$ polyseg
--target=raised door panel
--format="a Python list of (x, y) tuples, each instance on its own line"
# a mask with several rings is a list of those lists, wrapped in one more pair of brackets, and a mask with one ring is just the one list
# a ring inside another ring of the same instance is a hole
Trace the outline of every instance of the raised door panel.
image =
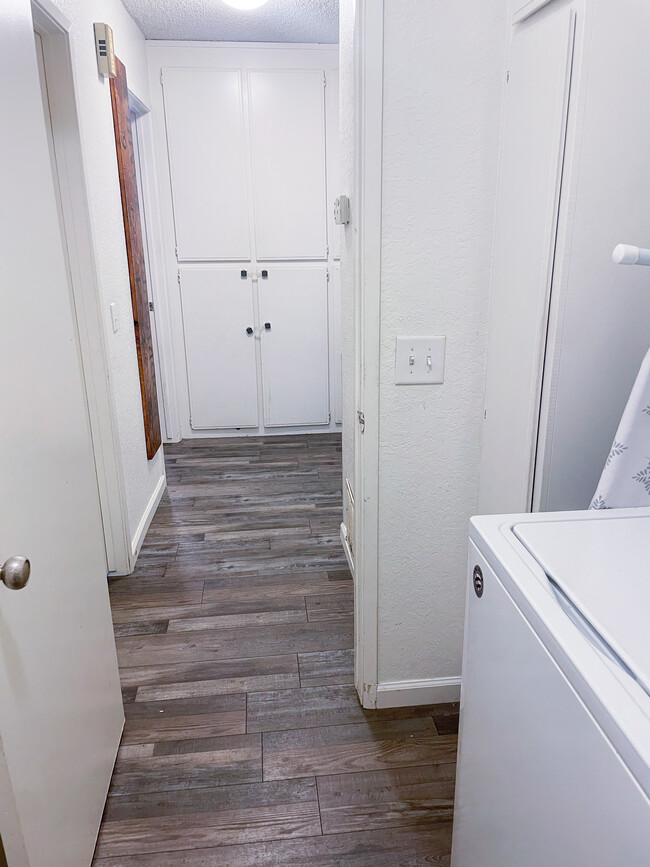
[(250, 258), (249, 217), (245, 162), (241, 71), (229, 69), (199, 69), (165, 68), (162, 73), (166, 127), (178, 261), (199, 260), (246, 260)]
[(324, 425), (329, 423), (328, 287), (327, 270), (324, 266), (275, 268), (270, 265), (267, 278), (259, 279), (259, 300), (261, 325), (262, 371), (264, 402), (264, 421), (267, 426)]
[(541, 382), (557, 224), (575, 25), (574, 13), (564, 6), (550, 16), (532, 18), (516, 31), (511, 48), (505, 109), (491, 295), (491, 305), (479, 501), (479, 513), (521, 512), (530, 509), (535, 446), (539, 414)]
[(247, 333), (247, 328), (254, 329), (254, 316), (252, 282), (249, 276), (242, 278), (239, 270), (212, 268), (181, 268), (180, 279), (184, 337), (189, 391), (191, 428), (196, 429), (258, 427), (256, 354), (254, 333)]
[(322, 70), (298, 70), (290, 71), (263, 70), (249, 72), (255, 232), (258, 259), (324, 259), (327, 255), (325, 140), (324, 80)]

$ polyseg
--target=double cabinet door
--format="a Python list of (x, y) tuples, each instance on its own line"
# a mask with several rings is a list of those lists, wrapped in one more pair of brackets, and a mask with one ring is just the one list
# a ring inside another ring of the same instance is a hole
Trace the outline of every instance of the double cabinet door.
[[(269, 265), (253, 273), (249, 268), (210, 266), (183, 266), (179, 270), (192, 429), (257, 428), (261, 422), (268, 427), (327, 424), (329, 420), (328, 273), (326, 265)], [(261, 403), (263, 419), (258, 411)]]
[(327, 425), (329, 421), (329, 355), (324, 71), (316, 69), (285, 69), (164, 68), (162, 77), (177, 263), (180, 286), (191, 430)]
[(322, 260), (327, 258), (326, 170), (324, 72), (318, 69), (264, 70), (166, 68), (162, 72), (167, 143), (173, 203), (177, 261)]

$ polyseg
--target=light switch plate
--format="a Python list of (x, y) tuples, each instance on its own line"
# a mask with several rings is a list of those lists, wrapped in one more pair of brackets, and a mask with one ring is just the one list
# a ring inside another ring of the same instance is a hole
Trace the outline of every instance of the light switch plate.
[(434, 384), (440, 384), (444, 382), (444, 365), (445, 359), (446, 337), (442, 336), (433, 336), (429, 337), (396, 337), (395, 383), (399, 385)]

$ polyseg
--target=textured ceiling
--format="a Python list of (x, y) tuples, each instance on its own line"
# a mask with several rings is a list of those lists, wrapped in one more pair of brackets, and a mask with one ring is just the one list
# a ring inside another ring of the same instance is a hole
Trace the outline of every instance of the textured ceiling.
[(172, 40), (332, 43), (338, 42), (338, 0), (271, 0), (260, 8), (248, 11), (235, 10), (220, 0), (122, 0), (123, 4), (137, 23), (147, 39)]

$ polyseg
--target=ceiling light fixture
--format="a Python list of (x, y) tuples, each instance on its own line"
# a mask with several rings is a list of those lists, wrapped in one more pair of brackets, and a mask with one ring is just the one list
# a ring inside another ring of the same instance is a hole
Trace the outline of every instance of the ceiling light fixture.
[(269, 0), (222, 0), (228, 5), (239, 10), (252, 10), (260, 7), (265, 4)]

